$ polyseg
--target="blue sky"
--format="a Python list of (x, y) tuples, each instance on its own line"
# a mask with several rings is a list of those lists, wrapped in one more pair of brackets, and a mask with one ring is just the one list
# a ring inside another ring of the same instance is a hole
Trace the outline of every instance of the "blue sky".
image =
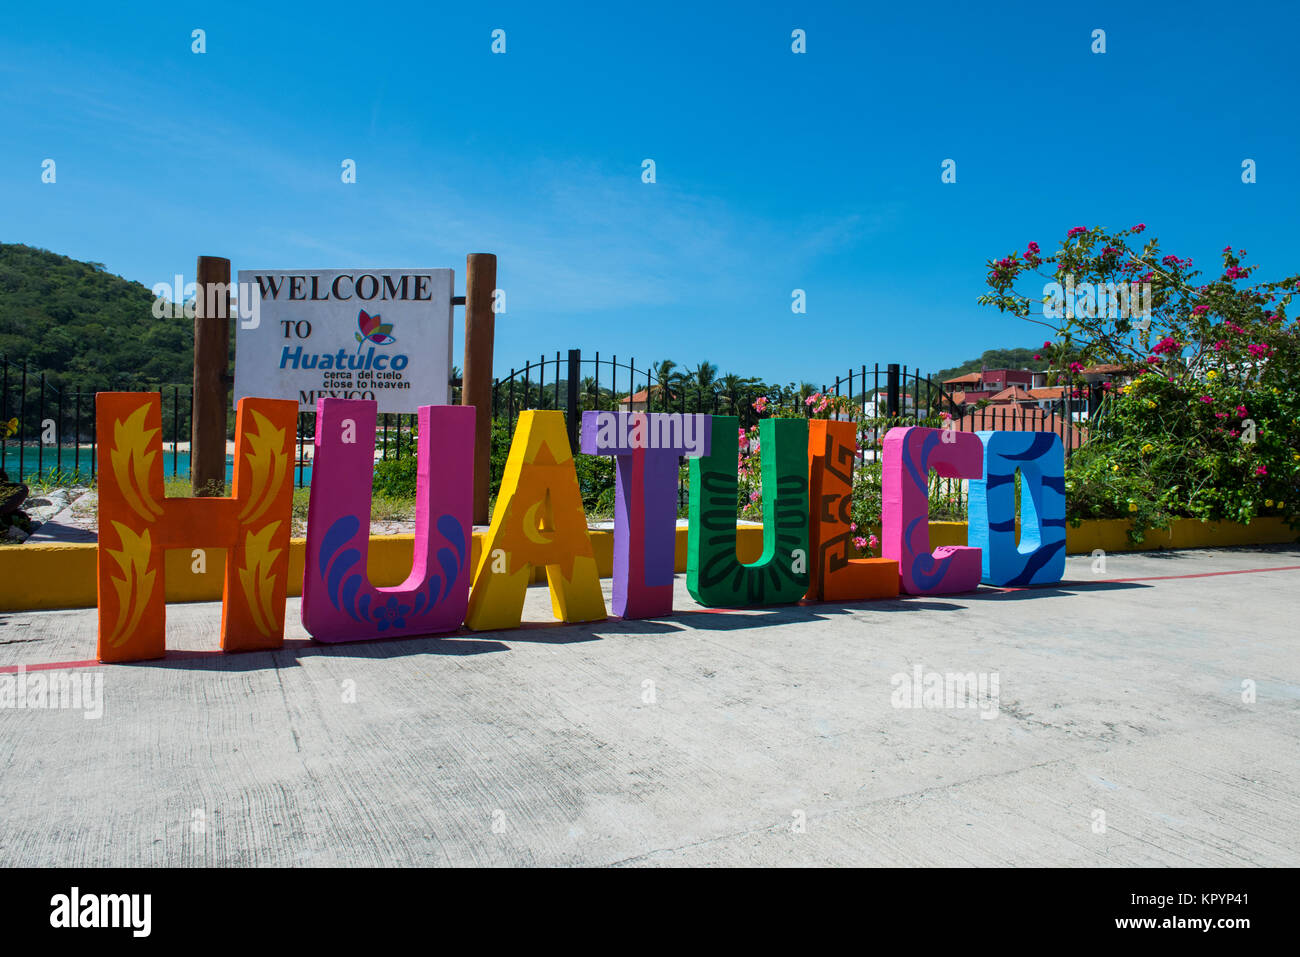
[[(555, 349), (716, 364), (722, 372), (824, 382), (851, 365), (893, 362), (937, 370), (995, 347), (1037, 344), (1037, 329), (978, 305), (986, 263), (1036, 239), (1047, 251), (1074, 225), (1148, 225), (1168, 250), (1211, 267), (1223, 246), (1245, 247), (1268, 279), (1300, 268), (1300, 145), (1294, 4), (1156, 3), (696, 4), (221, 4), (170, 3), (10, 5), (0, 37), (0, 241), (23, 242), (95, 262), (148, 286), (193, 271), (196, 254), (225, 255), (238, 267), (453, 266), (461, 290), (466, 252), (496, 252), (508, 310), (497, 319), (497, 372)], [(807, 290), (808, 314), (791, 314), (792, 289)], [(57, 160), (57, 184), (40, 183), (42, 159)], [(1241, 184), (1241, 161), (1257, 160), (1258, 183)], [(943, 159), (957, 160), (957, 184), (939, 182)], [(357, 184), (340, 183), (342, 159), (357, 161)], [(806, 30), (808, 53), (790, 52), (792, 29)], [(191, 53), (192, 29), (207, 30), (207, 53)], [(506, 30), (507, 53), (490, 53), (492, 29)], [(642, 159), (656, 160), (657, 183), (641, 183)], [(1106, 30), (1107, 53), (1090, 52), (1094, 28)]]

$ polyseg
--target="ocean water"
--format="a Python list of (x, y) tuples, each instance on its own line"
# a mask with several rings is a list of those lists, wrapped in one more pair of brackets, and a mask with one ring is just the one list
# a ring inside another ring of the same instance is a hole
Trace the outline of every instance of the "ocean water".
[[(50, 474), (60, 465), (65, 472), (71, 473), (77, 465), (77, 451), (70, 447), (64, 447), (60, 450), (49, 446), (39, 450), (34, 446), (27, 446), (21, 450), (23, 481)], [(164, 478), (176, 477), (187, 478), (190, 473), (190, 457), (187, 451), (172, 452), (164, 446), (163, 464)], [(3, 469), (9, 476), (11, 481), (19, 481), (20, 449), (10, 442), (5, 449), (3, 459)], [(295, 485), (310, 485), (312, 468), (310, 464), (302, 466), (300, 479), (298, 466), (293, 467), (293, 480)], [(91, 448), (87, 445), (80, 448), (79, 468), (84, 475), (90, 476)], [(226, 455), (226, 482), (231, 482), (233, 475), (233, 456)]]

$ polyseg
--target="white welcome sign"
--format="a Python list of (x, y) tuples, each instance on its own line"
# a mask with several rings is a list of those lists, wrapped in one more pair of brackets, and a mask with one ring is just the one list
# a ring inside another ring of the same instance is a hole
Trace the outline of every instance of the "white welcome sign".
[(380, 413), (414, 413), (419, 406), (450, 404), (453, 269), (363, 269), (318, 270), (239, 270), (240, 319), (237, 324), (234, 398), (253, 396), (296, 400), (301, 411), (314, 411), (317, 398), (330, 397), (377, 400)]

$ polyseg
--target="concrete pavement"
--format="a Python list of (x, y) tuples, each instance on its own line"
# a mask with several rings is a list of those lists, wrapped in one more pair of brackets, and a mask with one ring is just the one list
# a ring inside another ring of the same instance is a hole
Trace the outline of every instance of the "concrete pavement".
[[(103, 717), (87, 720), (81, 711), (0, 707), (0, 865), (959, 865), (1300, 865), (1300, 548), (1272, 548), (1110, 555), (1104, 573), (1086, 556), (1068, 559), (1065, 585), (895, 601), (706, 612), (693, 605), (678, 575), (678, 617), (327, 647), (307, 640), (291, 598), (287, 647), (278, 653), (217, 654), (217, 604), (169, 605), (169, 658), (159, 663), (93, 665), (95, 613), (79, 611), (0, 614), (0, 667), (83, 662), (40, 674), (102, 675)], [(525, 618), (550, 619), (545, 588), (533, 588)]]

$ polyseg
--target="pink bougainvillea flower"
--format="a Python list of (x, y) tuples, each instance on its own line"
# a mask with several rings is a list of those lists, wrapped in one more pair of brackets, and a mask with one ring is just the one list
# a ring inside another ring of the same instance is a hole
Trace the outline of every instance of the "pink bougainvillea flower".
[(1255, 474), (1260, 476), (1264, 476), (1268, 474), (1266, 466), (1260, 464), (1255, 470)]
[(1207, 395), (1202, 395), (1199, 400), (1207, 404), (1212, 404), (1214, 400), (1211, 396)]
[(869, 543), (872, 548), (876, 548), (879, 544), (879, 540), (877, 536), (873, 534), (869, 538)]
[(1246, 418), (1249, 413), (1244, 405), (1238, 405), (1235, 410), (1239, 418)]
[(1145, 223), (1140, 223), (1131, 228), (1131, 232), (1135, 233), (1139, 233), (1145, 230)]
[(1069, 230), (1066, 238), (1072, 238), (1077, 235), (1083, 234), (1087, 232), (1087, 227), (1078, 226)]

